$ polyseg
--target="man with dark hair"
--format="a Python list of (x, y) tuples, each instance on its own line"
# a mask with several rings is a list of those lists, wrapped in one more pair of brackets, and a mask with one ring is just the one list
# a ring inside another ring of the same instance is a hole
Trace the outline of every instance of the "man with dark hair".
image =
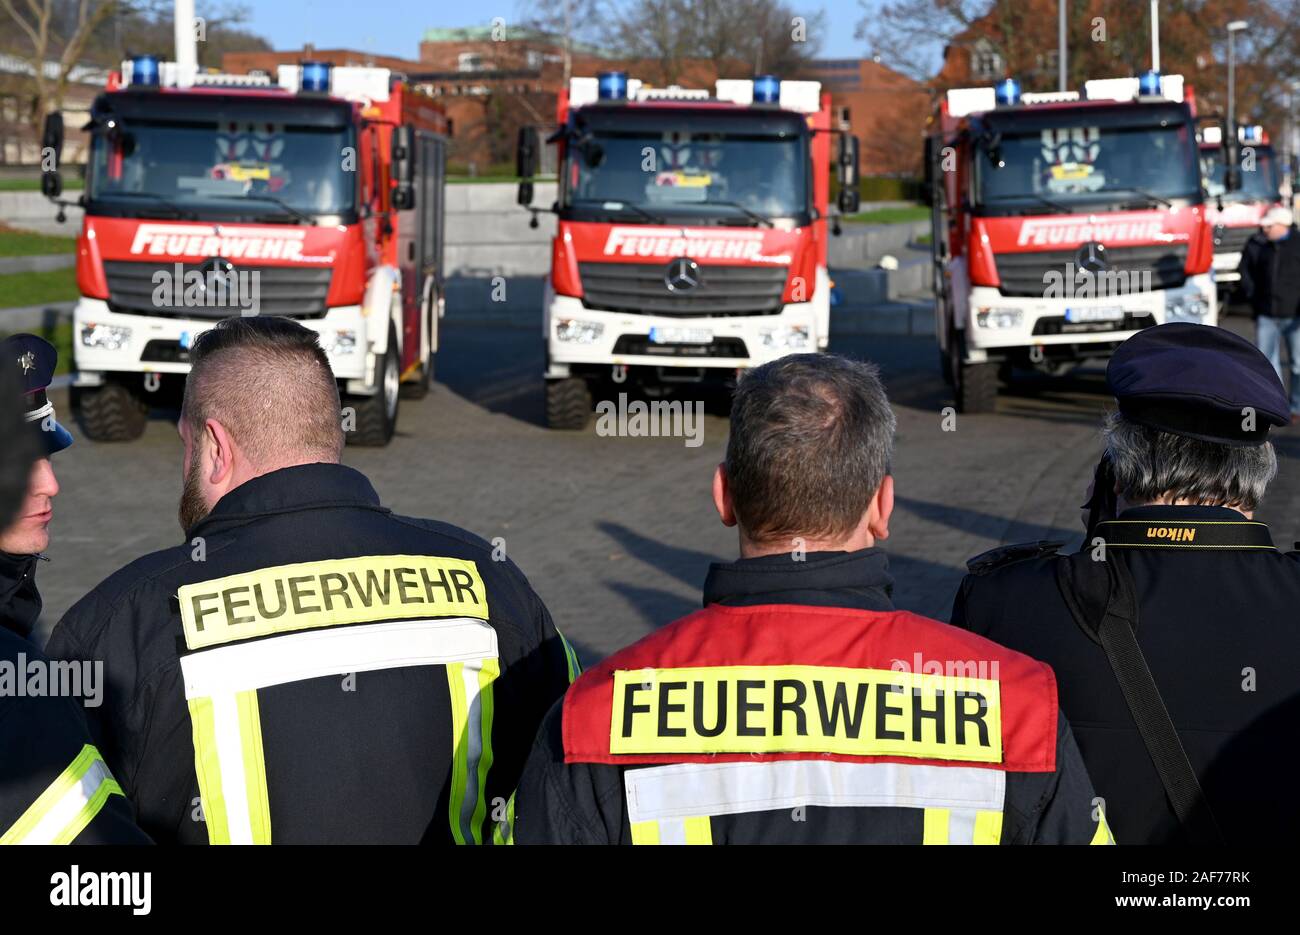
[(362, 475), (338, 463), (343, 444), (336, 382), (313, 333), (289, 319), (252, 317), (223, 320), (196, 340), (179, 428), (185, 450), (180, 517), (187, 543), (137, 560), (101, 584), (62, 619), (50, 641), (50, 654), (67, 659), (104, 658), (110, 683), (99, 727), (105, 756), (139, 810), (141, 822), (159, 841), (230, 843), (485, 842), (492, 834), (491, 817), (504, 812), (540, 718), (568, 684), (575, 662), (541, 602), (513, 562), (496, 560), (488, 543), (447, 524), (392, 515)]
[(1222, 328), (1175, 323), (1146, 329), (1116, 349), (1106, 375), (1119, 407), (1103, 421), (1105, 452), (1091, 490), (1083, 548), (1070, 556), (1056, 553), (1061, 544), (1043, 542), (1001, 548), (973, 559), (954, 606), (952, 622), (1050, 663), (1057, 673), (1063, 707), (1075, 727), (1081, 751), (1119, 841), (1126, 843), (1258, 843), (1300, 825), (1290, 781), (1300, 763), (1291, 739), (1300, 710), (1300, 552), (1281, 553), (1254, 514), (1278, 468), (1268, 430), (1289, 423), (1289, 403), (1270, 361), (1248, 341)]
[[(49, 458), (73, 443), (70, 434), (56, 420), (54, 408), (46, 394), (55, 372), (56, 348), (35, 335), (19, 334), (0, 341), (0, 843), (147, 843), (147, 838), (135, 827), (129, 805), (90, 737), (78, 697), (53, 693), (65, 686), (49, 659), (28, 639), (43, 607), (35, 581), (35, 565), (48, 544), (53, 498), (59, 490)], [(39, 682), (29, 680), (34, 673), (42, 673)]]
[(546, 717), (515, 800), (514, 837), (519, 843), (1110, 843), (1110, 836), (1066, 722), (1058, 712), (1054, 679), (1048, 666), (948, 626), (893, 607), (887, 559), (876, 543), (888, 537), (894, 494), (889, 468), (895, 421), (874, 366), (809, 353), (773, 361), (745, 374), (735, 393), (726, 461), (714, 471), (713, 500), (723, 524), (738, 528), (740, 561), (712, 566), (704, 587), (704, 609), (674, 622), (586, 672)]

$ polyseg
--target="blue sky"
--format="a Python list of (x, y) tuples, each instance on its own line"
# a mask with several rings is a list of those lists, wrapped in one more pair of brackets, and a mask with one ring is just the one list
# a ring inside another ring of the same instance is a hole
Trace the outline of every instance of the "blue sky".
[[(522, 8), (518, 0), (479, 0), (473, 3), (432, 0), (244, 0), (250, 12), (249, 25), (279, 49), (298, 48), (308, 41), (319, 47), (345, 47), (416, 59), (420, 37), (426, 28), (488, 25), (495, 15), (512, 21)], [(795, 12), (825, 10), (828, 36), (823, 37), (820, 52), (825, 57), (859, 57), (866, 54), (866, 44), (853, 38), (855, 27), (863, 15), (858, 0), (790, 0)]]

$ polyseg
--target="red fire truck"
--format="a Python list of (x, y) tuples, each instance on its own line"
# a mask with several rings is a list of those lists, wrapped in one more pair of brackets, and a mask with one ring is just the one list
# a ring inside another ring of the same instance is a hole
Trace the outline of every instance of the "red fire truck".
[[(577, 77), (559, 94), (557, 143), (559, 162), (558, 223), (544, 298), (547, 423), (554, 428), (583, 428), (591, 412), (593, 384), (634, 382), (653, 395), (673, 383), (732, 382), (740, 370), (794, 352), (825, 349), (829, 335), (830, 285), (827, 269), (827, 228), (831, 151), (830, 98), (815, 81), (781, 81), (771, 76), (717, 82), (716, 89), (652, 88), (618, 71), (594, 77)], [(857, 209), (857, 140), (844, 133), (838, 146), (842, 212)], [(531, 206), (539, 145), (535, 129), (520, 134), (520, 204)]]
[(1240, 278), (1237, 271), (1245, 244), (1259, 229), (1259, 222), (1268, 209), (1282, 201), (1278, 163), (1268, 135), (1260, 125), (1238, 127), (1238, 187), (1230, 192), (1227, 188), (1225, 151), (1222, 128), (1216, 125), (1203, 127), (1200, 151), (1207, 198), (1207, 216), (1213, 230), (1214, 252), (1213, 268), (1221, 302), (1227, 300)]
[(962, 412), (986, 412), (994, 407), (999, 382), (1020, 366), (1058, 375), (1089, 359), (1108, 356), (1116, 345), (1146, 326), (1174, 320), (1215, 324), (1218, 306), (1211, 268), (1213, 249), (1202, 189), (1193, 96), (1180, 77), (1150, 72), (1138, 78), (1089, 81), (1081, 92), (1023, 94), (1011, 78), (995, 87), (951, 90), (941, 102), (926, 148), (932, 202), (936, 330), (945, 378), (954, 385), (957, 407)]
[[(339, 383), (350, 442), (380, 446), (391, 440), (401, 395), (424, 395), (432, 381), (443, 302), (442, 262), (445, 114), (435, 101), (392, 79), (387, 69), (339, 67), (316, 63), (280, 67), (274, 83), (268, 75), (211, 75), (143, 55), (126, 62), (91, 106), (92, 141), (84, 193), (77, 201), (86, 211), (78, 242), (77, 275), (81, 297), (74, 312), (74, 403), (89, 438), (124, 441), (142, 434), (150, 407), (174, 406), (189, 368), (189, 348), (196, 335), (224, 316), (253, 314), (287, 316), (318, 332)], [(45, 142), (57, 153), (62, 144), (62, 118), (56, 113), (47, 121)], [(62, 187), (57, 168), (42, 180), (45, 193), (58, 202)]]

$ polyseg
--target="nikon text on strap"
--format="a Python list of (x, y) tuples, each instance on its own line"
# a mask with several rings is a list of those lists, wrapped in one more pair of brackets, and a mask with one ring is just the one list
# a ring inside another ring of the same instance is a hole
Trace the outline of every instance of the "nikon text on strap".
[[(1136, 639), (1139, 610), (1136, 589), (1130, 572), (1118, 554), (1105, 561), (1094, 561), (1087, 551), (1059, 558), (1056, 568), (1058, 586), (1075, 622), (1104, 649), (1130, 711), (1174, 811), (1191, 843), (1223, 844), (1223, 838)], [(1116, 543), (1107, 538), (1108, 548)]]

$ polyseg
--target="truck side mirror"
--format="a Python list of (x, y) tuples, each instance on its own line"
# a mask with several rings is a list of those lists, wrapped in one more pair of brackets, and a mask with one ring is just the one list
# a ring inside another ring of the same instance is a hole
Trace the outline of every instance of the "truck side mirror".
[(521, 206), (528, 207), (532, 202), (534, 194), (532, 179), (537, 173), (539, 157), (539, 139), (536, 127), (524, 126), (518, 130), (516, 158), (516, 175), (520, 179), (517, 200)]
[(860, 204), (859, 179), (859, 139), (851, 134), (841, 134), (839, 138), (838, 167), (838, 178), (840, 186), (838, 205), (841, 214), (854, 214), (859, 210)]
[(1224, 125), (1222, 138), (1223, 142), (1224, 172), (1224, 187), (1226, 192), (1232, 192), (1239, 191), (1242, 186), (1242, 181), (1240, 165), (1240, 149), (1235, 129), (1230, 134), (1228, 126)]
[(62, 193), (63, 188), (59, 167), (64, 140), (64, 124), (61, 112), (53, 112), (46, 115), (43, 132), (41, 158), (42, 169), (41, 190), (46, 197), (51, 199), (58, 198)]
[(394, 185), (391, 199), (392, 207), (400, 211), (409, 210), (415, 207), (415, 190), (413, 182), (413, 173), (415, 146), (414, 131), (409, 124), (394, 128), (391, 142), (392, 174)]

